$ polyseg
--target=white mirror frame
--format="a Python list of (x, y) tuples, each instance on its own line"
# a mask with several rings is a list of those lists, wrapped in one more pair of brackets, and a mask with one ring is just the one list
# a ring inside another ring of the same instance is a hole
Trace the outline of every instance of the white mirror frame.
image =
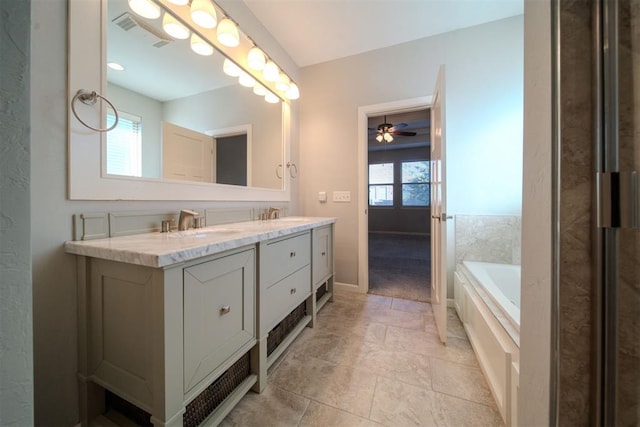
[[(104, 164), (103, 141), (105, 134), (90, 130), (78, 121), (71, 111), (71, 101), (78, 91), (82, 89), (104, 93), (106, 89), (106, 37), (105, 18), (107, 11), (107, 1), (69, 0), (68, 19), (68, 163), (68, 199), (73, 200), (179, 200), (202, 201), (290, 201), (290, 184), (287, 174), (283, 174), (283, 189), (271, 189), (220, 184), (202, 183), (108, 175), (103, 173), (106, 169)], [(78, 100), (77, 111), (84, 121), (97, 127), (105, 127), (106, 103), (99, 101), (92, 107), (82, 105)], [(290, 154), (290, 105), (282, 101), (283, 165)]]

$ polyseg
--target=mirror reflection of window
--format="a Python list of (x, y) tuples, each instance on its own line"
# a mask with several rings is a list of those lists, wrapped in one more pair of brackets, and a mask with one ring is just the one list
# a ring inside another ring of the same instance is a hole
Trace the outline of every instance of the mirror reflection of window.
[[(107, 144), (106, 148), (107, 164), (107, 174), (141, 177), (142, 173), (142, 158), (141, 154), (142, 142), (142, 124), (141, 117), (131, 114), (123, 112), (119, 112), (119, 118), (117, 127), (111, 131), (107, 133)], [(112, 126), (115, 121), (115, 114), (110, 109), (107, 113), (107, 127)]]

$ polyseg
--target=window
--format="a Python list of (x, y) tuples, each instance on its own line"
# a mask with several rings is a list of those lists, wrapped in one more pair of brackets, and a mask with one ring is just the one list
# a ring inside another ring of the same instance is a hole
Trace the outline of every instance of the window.
[(380, 164), (369, 164), (369, 206), (393, 206), (393, 194), (394, 172), (394, 163), (384, 163)]
[(429, 184), (429, 161), (412, 161), (410, 162), (402, 162), (402, 206), (429, 206), (430, 199)]
[[(141, 147), (141, 137), (142, 129), (141, 118), (137, 116), (122, 112), (118, 112), (119, 118), (117, 127), (107, 133), (107, 145), (106, 149), (107, 163), (107, 174), (134, 176), (140, 177), (142, 168)], [(109, 127), (115, 122), (115, 115), (112, 110), (108, 110), (107, 115), (107, 127)]]

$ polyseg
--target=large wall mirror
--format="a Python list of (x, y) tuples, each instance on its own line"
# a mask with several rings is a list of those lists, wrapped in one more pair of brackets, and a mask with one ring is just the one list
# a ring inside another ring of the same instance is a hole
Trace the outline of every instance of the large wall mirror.
[[(132, 12), (126, 0), (102, 0), (98, 2), (70, 0), (69, 90), (71, 99), (79, 89), (96, 90), (106, 97), (118, 111), (118, 126), (112, 131), (101, 133), (89, 130), (70, 113), (69, 170), (69, 199), (132, 200), (251, 200), (284, 201), (289, 199), (287, 176), (282, 169), (288, 150), (289, 128), (289, 105), (283, 102), (269, 103), (238, 83), (238, 79), (222, 73), (225, 55), (216, 50), (209, 56), (196, 55), (190, 48), (190, 40), (174, 39), (162, 31), (162, 19), (148, 20)], [(96, 127), (110, 127), (116, 118), (108, 102), (97, 102), (93, 107), (76, 103), (77, 114), (86, 122), (94, 123)]]

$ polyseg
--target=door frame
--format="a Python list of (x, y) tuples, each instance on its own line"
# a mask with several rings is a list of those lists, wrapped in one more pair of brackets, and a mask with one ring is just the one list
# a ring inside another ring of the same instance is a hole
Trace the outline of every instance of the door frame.
[(369, 287), (368, 270), (369, 266), (368, 259), (368, 119), (373, 116), (413, 111), (431, 107), (433, 97), (432, 95), (358, 107), (358, 184), (358, 220), (358, 274), (357, 287), (349, 291), (366, 294)]

